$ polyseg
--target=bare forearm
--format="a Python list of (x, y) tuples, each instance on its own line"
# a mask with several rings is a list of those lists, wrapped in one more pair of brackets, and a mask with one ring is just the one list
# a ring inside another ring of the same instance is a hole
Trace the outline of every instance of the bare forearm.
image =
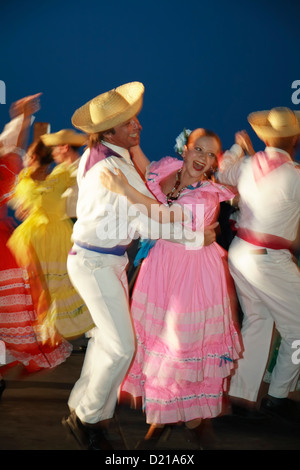
[(17, 144), (16, 146), (21, 149), (25, 150), (28, 144), (29, 136), (31, 121), (31, 116), (24, 116), (22, 126), (18, 137)]

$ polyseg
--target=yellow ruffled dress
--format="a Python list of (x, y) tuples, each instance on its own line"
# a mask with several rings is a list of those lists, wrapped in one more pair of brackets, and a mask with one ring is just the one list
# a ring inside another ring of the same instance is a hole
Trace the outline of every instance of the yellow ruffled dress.
[(87, 308), (71, 283), (67, 271), (67, 257), (72, 244), (71, 238), (73, 224), (66, 215), (66, 200), (62, 196), (66, 189), (75, 184), (76, 180), (66, 165), (63, 163), (56, 166), (52, 172), (43, 181), (35, 180), (31, 177), (32, 169), (26, 168), (21, 171), (15, 190), (14, 201), (16, 206), (22, 205), (22, 209), (29, 210), (29, 215), (15, 230), (10, 239), (8, 245), (20, 265), (26, 267), (30, 274), (34, 300), (41, 330), (40, 335), (45, 337), (54, 336), (56, 329), (61, 336), (70, 339), (78, 337), (94, 327), (92, 319)]

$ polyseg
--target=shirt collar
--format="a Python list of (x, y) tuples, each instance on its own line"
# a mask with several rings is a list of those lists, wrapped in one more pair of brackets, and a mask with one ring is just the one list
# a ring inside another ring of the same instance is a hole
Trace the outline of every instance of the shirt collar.
[(122, 147), (117, 146), (113, 144), (109, 143), (105, 141), (101, 141), (102, 144), (106, 146), (120, 155), (129, 163), (133, 165), (130, 154), (128, 150)]
[(277, 148), (273, 147), (269, 146), (271, 147), (266, 147), (265, 150), (267, 153), (280, 153), (287, 156), (292, 160), (292, 159), (289, 153), (285, 151), (282, 149)]

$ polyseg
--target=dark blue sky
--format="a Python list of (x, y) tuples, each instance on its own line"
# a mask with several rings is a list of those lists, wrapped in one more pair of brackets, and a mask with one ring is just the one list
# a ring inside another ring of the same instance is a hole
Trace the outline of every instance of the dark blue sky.
[(42, 110), (36, 115), (37, 120), (50, 122), (52, 132), (71, 127), (71, 117), (76, 108), (100, 93), (129, 81), (142, 81), (146, 88), (143, 109), (139, 117), (143, 127), (142, 147), (151, 160), (156, 160), (165, 155), (174, 155), (173, 147), (176, 137), (183, 128), (207, 127), (216, 131), (222, 139), (224, 148), (232, 144), (235, 131), (246, 127), (257, 149), (264, 145), (255, 137), (247, 122), (249, 112), (280, 106), (286, 106), (300, 110), (300, 104), (292, 103), (292, 83), (300, 78), (300, 1), (286, 0), (280, 3), (270, 0), (235, 1), (169, 0), (117, 0), (113, 1), (91, 0), (87, 1), (67, 0), (1, 0), (1, 48), (0, 79), (6, 84), (6, 104), (0, 104), (0, 123), (2, 128), (8, 118), (8, 110), (11, 102), (27, 94), (42, 92)]

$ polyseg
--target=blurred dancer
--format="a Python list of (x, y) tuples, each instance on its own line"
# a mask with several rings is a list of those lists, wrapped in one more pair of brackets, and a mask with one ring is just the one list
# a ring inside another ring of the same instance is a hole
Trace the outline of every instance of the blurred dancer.
[[(81, 156), (79, 151), (82, 146), (87, 143), (87, 137), (85, 134), (77, 133), (73, 130), (64, 129), (56, 133), (42, 135), (41, 139), (44, 144), (52, 149), (52, 155), (56, 164), (67, 167), (72, 176), (77, 177), (77, 171)], [(66, 202), (66, 213), (75, 223), (76, 217), (76, 209), (78, 194), (78, 189), (77, 180), (73, 186), (68, 188), (62, 196)]]
[(76, 183), (76, 178), (65, 165), (58, 165), (52, 170), (52, 162), (51, 149), (45, 146), (42, 141), (38, 140), (29, 146), (27, 151), (28, 165), (20, 174), (14, 192), (14, 203), (17, 208), (16, 214), (25, 213), (25, 219), (15, 230), (10, 239), (8, 245), (20, 265), (30, 271), (34, 269), (43, 286), (43, 290), (36, 297), (37, 306), (42, 298), (46, 299), (48, 306), (42, 313), (38, 312), (41, 330), (41, 334), (52, 334), (55, 338), (56, 332), (65, 338), (72, 339), (81, 336), (95, 326), (83, 301), (74, 288), (70, 281), (67, 271), (67, 256), (72, 244), (71, 237), (73, 225), (66, 213), (66, 205), (62, 196), (67, 189)]
[[(218, 179), (222, 182), (237, 186), (240, 198), (239, 203), (239, 227), (238, 232), (229, 249), (229, 260), (231, 273), (234, 279), (244, 316), (242, 331), (244, 346), (244, 355), (231, 382), (230, 393), (234, 404), (242, 407), (245, 415), (256, 416), (256, 401), (268, 358), (274, 323), (282, 338), (268, 393), (261, 403), (260, 410), (268, 414), (281, 417), (288, 420), (300, 422), (294, 403), (288, 399), (289, 392), (294, 390), (299, 376), (300, 365), (292, 360), (296, 341), (300, 339), (300, 270), (294, 261), (290, 250), (298, 230), (300, 214), (300, 173), (291, 160), (299, 140), (300, 128), (300, 112), (294, 112), (287, 108), (275, 108), (270, 111), (254, 112), (248, 118), (249, 122), (258, 136), (266, 145), (265, 151), (256, 153), (253, 157), (240, 158), (241, 146), (236, 147), (237, 152), (225, 153)], [(251, 143), (246, 133), (237, 133), (237, 143), (246, 149)]]
[[(11, 252), (7, 247), (7, 243), (14, 229), (14, 220), (7, 215), (7, 204), (12, 197), (14, 185), (22, 166), (22, 157), (25, 151), (30, 125), (30, 118), (39, 108), (39, 94), (21, 99), (12, 105), (11, 112), (13, 119), (5, 128), (0, 137), (0, 243), (1, 247), (0, 268), (0, 340), (5, 347), (6, 363), (14, 362), (23, 364), (29, 372), (56, 366), (65, 360), (71, 353), (71, 345), (57, 336), (53, 346), (47, 337), (42, 343), (38, 333), (36, 312), (34, 308), (27, 271), (19, 266)], [(2, 379), (0, 383), (0, 397), (5, 387), (5, 383)]]
[[(167, 240), (158, 240), (143, 263), (134, 288), (131, 307), (137, 339), (137, 352), (121, 389), (136, 398), (142, 396), (147, 422), (152, 425), (138, 448), (151, 448), (160, 436), (166, 424), (185, 422), (197, 442), (201, 446), (202, 419), (216, 417), (221, 413), (223, 393), (235, 361), (239, 356), (240, 346), (232, 306), (233, 291), (227, 264), (227, 253), (216, 243), (210, 243), (198, 250), (187, 250), (184, 245), (171, 243)], [(153, 162), (147, 172), (147, 186), (156, 197), (160, 204), (167, 204), (171, 207), (176, 203), (182, 207), (189, 204), (193, 212), (192, 220), (193, 230), (202, 230), (203, 220), (196, 211), (198, 207), (204, 207), (204, 225), (209, 226), (217, 221), (221, 201), (232, 199), (235, 195), (232, 191), (210, 180), (208, 175), (216, 169), (217, 155), (221, 150), (221, 141), (214, 132), (199, 128), (190, 133), (182, 154), (183, 161), (168, 156), (157, 162)], [(129, 185), (125, 177), (109, 174), (102, 181), (111, 191), (116, 191), (129, 198), (130, 203), (147, 204), (145, 198)]]

